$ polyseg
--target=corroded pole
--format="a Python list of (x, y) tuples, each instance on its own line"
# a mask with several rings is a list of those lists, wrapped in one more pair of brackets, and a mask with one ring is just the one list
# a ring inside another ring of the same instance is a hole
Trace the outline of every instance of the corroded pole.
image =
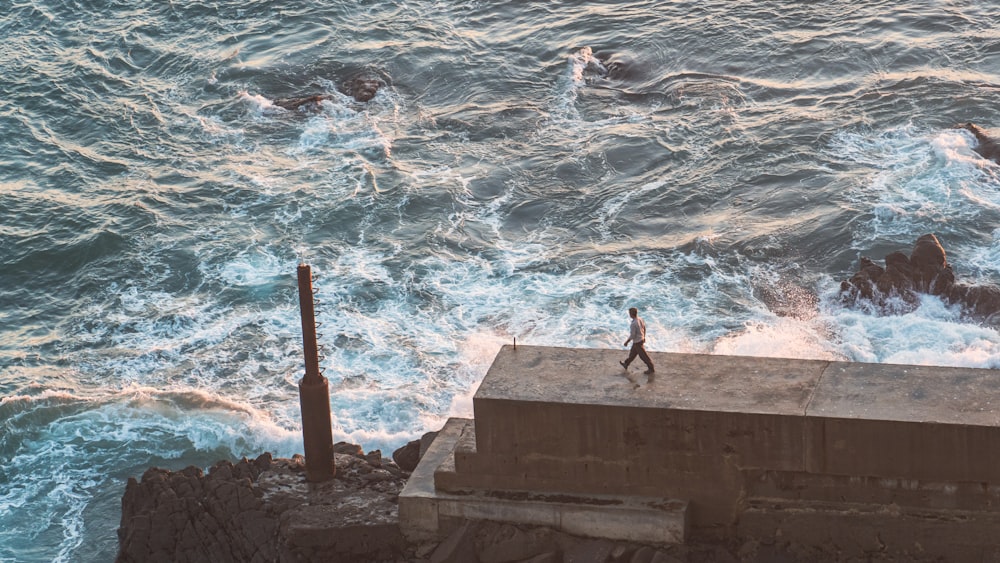
[(305, 363), (305, 374), (299, 384), (304, 450), (307, 477), (308, 481), (324, 481), (334, 477), (335, 469), (333, 457), (332, 422), (330, 405), (328, 380), (319, 373), (319, 363), (311, 269), (309, 265), (300, 264), (297, 271)]

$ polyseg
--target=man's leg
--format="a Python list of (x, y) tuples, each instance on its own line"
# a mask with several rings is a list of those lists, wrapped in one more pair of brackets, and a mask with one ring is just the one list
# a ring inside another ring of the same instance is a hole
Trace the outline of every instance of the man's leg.
[(653, 372), (655, 371), (653, 363), (647, 352), (644, 350), (644, 344), (639, 346), (639, 349), (637, 353), (639, 357), (646, 365), (649, 372)]
[(639, 354), (641, 349), (641, 345), (633, 344), (630, 349), (628, 357), (622, 364), (626, 369)]

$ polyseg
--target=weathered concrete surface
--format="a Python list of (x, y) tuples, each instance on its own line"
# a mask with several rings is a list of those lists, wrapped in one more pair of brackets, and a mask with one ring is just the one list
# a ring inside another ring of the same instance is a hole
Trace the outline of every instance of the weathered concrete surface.
[(806, 413), (815, 427), (817, 447), (808, 460), (810, 471), (835, 474), (946, 481), (1000, 482), (1000, 374), (994, 370), (891, 365), (835, 363), (830, 365)]
[[(770, 541), (783, 534), (801, 533), (801, 523), (811, 518), (819, 526), (838, 525), (823, 537), (858, 533), (850, 514), (861, 514), (878, 525), (896, 553), (945, 551), (945, 541), (927, 547), (908, 530), (926, 530), (960, 521), (992, 522), (1000, 512), (1000, 379), (993, 370), (679, 354), (651, 353), (659, 369), (655, 381), (618, 367), (621, 351), (507, 346), (501, 350), (474, 397), (475, 429), (456, 440), (453, 451), (434, 466), (434, 495), (492, 491), (678, 499), (689, 501), (688, 526), (695, 537), (759, 536)], [(985, 555), (1000, 539), (980, 539), (968, 549)], [(859, 545), (872, 543), (869, 531), (855, 538)], [(799, 520), (790, 514), (810, 515)]]
[[(411, 474), (399, 498), (399, 521), (409, 523), (404, 531), (410, 541), (416, 541), (433, 539), (442, 535), (439, 523), (438, 496), (434, 482), (434, 473), (451, 455), (456, 443), (466, 428), (467, 419), (449, 419), (429, 447), (415, 469)], [(449, 496), (444, 493), (443, 498)]]
[(578, 495), (502, 490), (469, 490), (451, 493), (434, 488), (437, 474), (454, 475), (454, 454), (458, 443), (475, 437), (474, 421), (467, 419), (451, 418), (439, 433), (416, 471), (412, 474), (399, 498), (400, 521), (409, 524), (403, 528), (409, 540), (416, 541), (438, 538), (468, 520), (510, 522), (525, 525), (546, 527), (570, 534), (657, 545), (684, 543), (687, 502), (653, 497), (628, 497), (593, 494)]

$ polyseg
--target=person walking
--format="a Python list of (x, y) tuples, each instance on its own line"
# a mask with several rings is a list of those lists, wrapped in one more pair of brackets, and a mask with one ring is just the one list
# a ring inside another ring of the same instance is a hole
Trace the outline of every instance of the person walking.
[(633, 307), (628, 310), (631, 320), (629, 337), (623, 345), (627, 347), (631, 341), (631, 348), (627, 359), (619, 362), (627, 371), (629, 365), (637, 356), (646, 364), (647, 368), (644, 374), (653, 374), (655, 371), (653, 363), (646, 351), (644, 347), (646, 336), (646, 329), (645, 322), (639, 317), (637, 308)]

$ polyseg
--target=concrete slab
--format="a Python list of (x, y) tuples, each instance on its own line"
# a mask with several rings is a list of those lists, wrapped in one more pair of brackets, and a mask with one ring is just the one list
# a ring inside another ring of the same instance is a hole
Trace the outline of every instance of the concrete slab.
[(682, 409), (727, 412), (803, 415), (810, 399), (829, 362), (820, 361), (650, 352), (651, 357), (658, 369), (652, 382), (642, 372), (641, 363), (627, 372), (617, 363), (628, 355), (625, 351), (508, 345), (501, 348), (474, 398), (531, 402)]
[(808, 406), (806, 415), (816, 417), (926, 423), (957, 424), (975, 426), (1000, 427), (1000, 374), (995, 370), (969, 368), (836, 362), (829, 365)]
[(625, 351), (506, 345), (501, 349), (476, 394), (476, 399), (636, 407), (823, 417), (994, 426), (1000, 427), (1000, 375), (990, 369), (857, 363), (791, 359), (650, 352), (658, 371), (651, 382), (641, 372), (641, 364), (626, 372), (617, 363), (627, 355)]
[(535, 495), (504, 498), (486, 494), (444, 498), (440, 504), (440, 516), (458, 521), (471, 520), (486, 520), (547, 527), (577, 536), (599, 538), (657, 545), (682, 544), (685, 539), (688, 503), (684, 501), (633, 497), (593, 496), (571, 498), (564, 495)]

